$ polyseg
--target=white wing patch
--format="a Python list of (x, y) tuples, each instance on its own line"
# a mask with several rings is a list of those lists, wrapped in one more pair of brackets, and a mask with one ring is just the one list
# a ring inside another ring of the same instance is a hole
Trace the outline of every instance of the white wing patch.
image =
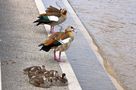
[(59, 40), (60, 43), (64, 44), (69, 42), (71, 38), (67, 38), (63, 40)]
[(58, 21), (60, 19), (56, 16), (48, 16), (49, 20), (52, 21)]

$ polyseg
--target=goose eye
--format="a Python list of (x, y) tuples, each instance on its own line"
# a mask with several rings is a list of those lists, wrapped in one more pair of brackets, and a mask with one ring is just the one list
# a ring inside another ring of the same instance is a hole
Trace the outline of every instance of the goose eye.
[(70, 27), (73, 29), (74, 29), (72, 26)]

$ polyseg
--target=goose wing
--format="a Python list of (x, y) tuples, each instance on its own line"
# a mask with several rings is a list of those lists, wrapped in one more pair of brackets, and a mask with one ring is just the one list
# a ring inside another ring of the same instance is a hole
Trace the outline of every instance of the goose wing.
[(69, 42), (71, 38), (67, 38), (62, 40), (61, 38), (59, 41), (60, 43), (64, 44), (69, 43)]
[(53, 44), (54, 42), (59, 41), (62, 37), (63, 39), (62, 35), (63, 37), (64, 32), (56, 32), (52, 34), (45, 40), (44, 44), (47, 45)]
[(49, 6), (46, 11), (46, 14), (50, 16), (54, 15), (55, 16), (60, 17), (61, 15), (61, 9), (57, 9), (56, 7), (50, 6)]
[(41, 15), (37, 18), (40, 18), (34, 22), (41, 22), (47, 24), (54, 22), (56, 22), (60, 19), (56, 16), (49, 16), (45, 15)]
[(71, 42), (71, 38), (68, 38), (58, 41), (62, 44), (55, 48), (57, 49), (54, 50), (59, 51), (66, 51), (70, 46)]

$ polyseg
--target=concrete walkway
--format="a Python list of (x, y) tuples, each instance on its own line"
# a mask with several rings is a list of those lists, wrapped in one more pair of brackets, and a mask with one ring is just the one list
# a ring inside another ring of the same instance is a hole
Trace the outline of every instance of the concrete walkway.
[[(62, 72), (58, 62), (54, 61), (53, 58), (52, 53), (48, 53), (42, 52), (39, 51), (38, 44), (45, 39), (46, 35), (45, 34), (45, 30), (43, 26), (39, 26), (39, 27), (34, 26), (33, 22), (39, 14), (34, 1), (32, 0), (21, 0), (23, 1), (17, 0), (5, 0), (7, 1), (0, 2), (0, 40), (1, 38), (0, 47), (0, 57), (2, 65), (1, 67), (2, 71), (2, 90), (44, 90), (46, 89), (35, 87), (29, 84), (26, 75), (23, 74), (23, 69), (30, 66), (35, 65), (45, 65), (48, 70), (53, 69), (57, 70), (61, 73)], [(47, 90), (68, 90), (68, 87), (55, 87), (55, 86)]]
[(82, 22), (90, 34), (93, 38), (97, 45), (99, 50), (97, 51), (103, 56), (104, 60), (105, 66), (111, 75), (115, 77), (119, 83), (123, 86), (125, 90), (136, 90), (136, 76), (135, 78), (136, 72), (136, 9), (135, 11), (136, 5), (136, 1), (134, 0), (86, 0), (69, 0), (70, 3)]

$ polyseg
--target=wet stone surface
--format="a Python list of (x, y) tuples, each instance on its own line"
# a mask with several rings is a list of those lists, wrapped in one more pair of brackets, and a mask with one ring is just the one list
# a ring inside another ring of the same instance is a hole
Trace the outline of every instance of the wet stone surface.
[(110, 64), (115, 73), (115, 75), (114, 75), (125, 89), (126, 90), (135, 90), (136, 88), (136, 77), (135, 79), (136, 71), (136, 45), (136, 9), (135, 11), (136, 5), (136, 1), (134, 0), (87, 0), (81, 1), (83, 0), (69, 0), (70, 3), (86, 28), (90, 33), (95, 40), (95, 41), (100, 49), (100, 51), (102, 55)]

